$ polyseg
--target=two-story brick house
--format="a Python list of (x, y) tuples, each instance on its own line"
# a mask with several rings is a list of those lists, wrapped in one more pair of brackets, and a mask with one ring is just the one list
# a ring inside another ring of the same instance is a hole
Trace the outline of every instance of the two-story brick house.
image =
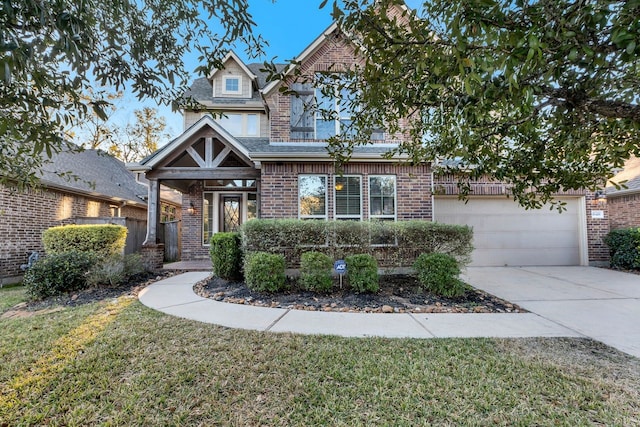
[[(143, 161), (139, 167), (150, 181), (150, 206), (158, 199), (157, 191), (161, 183), (183, 192), (182, 260), (207, 259), (209, 238), (216, 232), (234, 230), (245, 221), (255, 218), (311, 218), (333, 220), (422, 220), (472, 224), (476, 235), (474, 261), (475, 265), (582, 265), (607, 259), (600, 237), (607, 233), (606, 208), (592, 202), (592, 195), (584, 192), (560, 196), (567, 204), (567, 211), (561, 215), (549, 210), (526, 211), (506, 197), (507, 189), (503, 184), (489, 181), (475, 183), (473, 196), (467, 204), (457, 199), (455, 176), (434, 177), (431, 163), (409, 166), (400, 159), (386, 159), (381, 156), (397, 143), (400, 136), (379, 131), (373, 134), (369, 145), (356, 148), (339, 175), (326, 149), (326, 138), (339, 133), (349, 118), (349, 111), (341, 107), (339, 99), (327, 99), (320, 90), (307, 83), (286, 82), (298, 92), (294, 95), (279, 91), (281, 81), (267, 82), (259, 64), (245, 64), (232, 52), (227, 55), (223, 67), (195, 81), (186, 95), (198, 101), (201, 110), (184, 112), (184, 133)], [(351, 43), (334, 24), (327, 29), (296, 58), (299, 75), (312, 77), (318, 73), (335, 72), (358, 62)], [(150, 208), (147, 244), (150, 253), (157, 252), (157, 212)], [(304, 105), (329, 105), (336, 109), (335, 119), (329, 120)]]

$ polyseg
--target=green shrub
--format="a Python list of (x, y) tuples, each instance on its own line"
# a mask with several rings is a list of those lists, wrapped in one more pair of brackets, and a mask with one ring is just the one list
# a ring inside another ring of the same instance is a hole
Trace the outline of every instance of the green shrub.
[(400, 221), (332, 221), (284, 219), (265, 219), (246, 222), (241, 229), (243, 250), (245, 254), (259, 251), (284, 254), (288, 263), (293, 266), (299, 264), (302, 253), (310, 251), (320, 251), (327, 254), (333, 259), (341, 259), (353, 254), (366, 253), (374, 254), (388, 266), (410, 267), (419, 253), (442, 252), (453, 256), (462, 264), (468, 263), (473, 248), (472, 244), (473, 234), (472, 229), (466, 226), (443, 224), (422, 220)]
[(26, 271), (23, 283), (26, 287), (28, 295), (33, 299), (40, 299), (86, 288), (88, 286), (87, 275), (89, 271), (95, 262), (96, 258), (94, 254), (76, 251), (69, 251), (67, 252), (50, 254), (36, 262), (31, 268)]
[(108, 256), (115, 254), (122, 253), (125, 247), (127, 232), (127, 228), (119, 225), (67, 225), (47, 229), (43, 234), (43, 241), (45, 252), (49, 254), (59, 253), (71, 251), (90, 252), (100, 256)]
[(247, 286), (254, 291), (265, 292), (276, 292), (285, 289), (285, 261), (283, 255), (271, 254), (264, 252), (256, 252), (247, 257), (245, 261), (245, 281)]
[(140, 254), (132, 254), (126, 255), (116, 254), (98, 261), (89, 271), (87, 277), (87, 282), (89, 286), (96, 286), (103, 285), (116, 286), (122, 284), (131, 277), (137, 274), (143, 273), (145, 270)]
[(421, 254), (416, 260), (413, 267), (417, 274), (419, 281), (425, 289), (435, 294), (450, 297), (455, 297), (463, 295), (467, 288), (464, 282), (459, 280), (460, 270), (459, 264), (455, 258), (447, 254), (439, 253), (430, 253), (428, 254)]
[(640, 228), (630, 228), (613, 230), (604, 238), (605, 244), (610, 248), (610, 263), (612, 267), (624, 269), (640, 269)]
[(350, 286), (355, 292), (360, 293), (369, 292), (374, 293), (379, 290), (379, 284), (378, 267), (377, 262), (374, 257), (368, 254), (356, 254), (344, 258), (347, 265), (347, 279)]
[(209, 251), (213, 267), (214, 273), (218, 276), (224, 279), (232, 279), (241, 277), (242, 253), (240, 246), (240, 234), (236, 232), (220, 232), (213, 235), (210, 242), (210, 247)]
[(331, 277), (332, 261), (330, 257), (320, 252), (304, 252), (301, 257), (299, 285), (304, 289), (321, 292), (325, 292), (331, 290), (333, 282)]

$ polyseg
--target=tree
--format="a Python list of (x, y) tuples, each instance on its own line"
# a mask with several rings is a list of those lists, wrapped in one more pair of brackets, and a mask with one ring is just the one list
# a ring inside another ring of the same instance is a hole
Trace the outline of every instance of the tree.
[(166, 127), (166, 122), (164, 117), (157, 117), (158, 112), (157, 109), (146, 107), (142, 109), (133, 111), (136, 119), (135, 123), (127, 125), (124, 132), (118, 132), (118, 136), (113, 139), (109, 146), (109, 153), (125, 162), (131, 162), (138, 161), (156, 151), (160, 145), (168, 139), (169, 135), (164, 132)]
[[(343, 32), (351, 37), (363, 59), (362, 65), (350, 70), (355, 84), (343, 79), (357, 97), (353, 111), (367, 112), (354, 117), (354, 126), (362, 130), (383, 126), (399, 132), (404, 119), (409, 126), (409, 139), (393, 153), (407, 153), (413, 162), (437, 161), (446, 172), (452, 171), (470, 180), (487, 175), (510, 184), (513, 197), (526, 207), (539, 207), (559, 191), (603, 186), (614, 168), (620, 168), (629, 156), (640, 154), (640, 1), (576, 0), (436, 0), (424, 2), (422, 13), (405, 8), (401, 0), (347, 0), (333, 3), (333, 15)], [(343, 152), (345, 140), (338, 138), (333, 142), (333, 151)], [(363, 141), (347, 140), (346, 151)]]
[(105, 149), (114, 142), (118, 129), (111, 120), (118, 108), (117, 101), (121, 100), (123, 96), (123, 92), (110, 93), (103, 91), (96, 91), (89, 87), (88, 95), (83, 95), (84, 99), (89, 102), (95, 99), (103, 101), (107, 101), (103, 107), (103, 114), (99, 115), (92, 111), (88, 112), (81, 123), (76, 124), (66, 133), (76, 144), (84, 148), (97, 149)]
[(261, 55), (263, 43), (262, 38), (253, 35), (254, 22), (247, 10), (249, 0), (98, 0), (41, 2), (36, 0), (6, 0), (0, 6), (0, 166), (0, 183), (10, 182), (25, 186), (35, 183), (38, 170), (51, 154), (65, 147), (65, 127), (76, 121), (81, 121), (91, 110), (104, 119), (104, 108), (109, 101), (97, 99), (87, 101), (81, 97), (92, 86), (111, 87), (117, 91), (128, 87), (139, 98), (153, 98), (162, 103), (175, 105), (188, 83), (190, 69), (186, 71), (182, 59), (188, 52), (199, 51), (201, 67), (196, 70), (203, 74), (221, 64), (221, 60), (233, 42), (242, 41), (252, 54)]

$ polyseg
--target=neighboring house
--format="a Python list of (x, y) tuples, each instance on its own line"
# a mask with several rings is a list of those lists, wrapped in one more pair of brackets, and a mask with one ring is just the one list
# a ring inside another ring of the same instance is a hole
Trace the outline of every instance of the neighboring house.
[[(133, 168), (144, 172), (150, 183), (150, 213), (146, 248), (149, 256), (161, 261), (162, 246), (158, 245), (157, 216), (152, 207), (157, 201), (160, 183), (183, 192), (182, 260), (207, 259), (209, 239), (215, 232), (236, 230), (242, 223), (253, 218), (288, 218), (367, 221), (373, 219), (395, 221), (415, 219), (474, 225), (475, 235), (474, 265), (583, 265), (605, 261), (608, 256), (600, 238), (608, 232), (606, 209), (595, 203), (591, 193), (578, 192), (559, 195), (567, 204), (567, 212), (561, 214), (548, 210), (524, 210), (507, 197), (507, 189), (503, 184), (490, 181), (475, 184), (473, 195), (467, 204), (458, 200), (455, 176), (435, 178), (430, 163), (411, 166), (396, 159), (386, 159), (381, 156), (398, 143), (398, 136), (380, 132), (373, 133), (371, 144), (356, 148), (341, 174), (336, 173), (334, 160), (326, 152), (326, 138), (340, 132), (342, 123), (349, 120), (349, 111), (341, 110), (339, 101), (332, 101), (339, 118), (328, 121), (304, 106), (327, 101), (320, 91), (308, 84), (293, 83), (298, 96), (280, 92), (281, 82), (266, 82), (260, 64), (245, 64), (231, 51), (223, 62), (223, 68), (195, 81), (187, 95), (200, 102), (201, 110), (184, 112), (185, 130), (180, 136)], [(352, 44), (333, 24), (296, 58), (301, 75), (313, 76), (317, 73), (336, 72), (358, 62)]]
[[(0, 283), (8, 283), (16, 280), (24, 273), (19, 267), (26, 263), (31, 252), (44, 253), (41, 240), (43, 231), (50, 227), (75, 223), (116, 223), (129, 225), (139, 223), (144, 234), (147, 217), (147, 187), (137, 182), (135, 177), (122, 162), (111, 156), (96, 150), (87, 150), (78, 153), (62, 152), (53, 155), (50, 163), (46, 164), (40, 177), (42, 186), (37, 189), (20, 190), (0, 185), (0, 234), (4, 237), (0, 243)], [(180, 198), (173, 197), (162, 202), (168, 212), (181, 213)], [(127, 244), (136, 237), (130, 231)]]
[(623, 182), (624, 188), (617, 189), (613, 186), (606, 188), (606, 198), (609, 211), (610, 226), (612, 230), (615, 229), (633, 227), (640, 227), (640, 158), (633, 157), (625, 163), (624, 169), (613, 177), (611, 181), (618, 183)]

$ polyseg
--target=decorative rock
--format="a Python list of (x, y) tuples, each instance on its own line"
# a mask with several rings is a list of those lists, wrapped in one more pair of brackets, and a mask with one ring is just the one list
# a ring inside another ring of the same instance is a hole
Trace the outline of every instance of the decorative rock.
[(388, 305), (383, 305), (381, 310), (382, 310), (383, 313), (392, 313), (394, 312), (394, 308)]

